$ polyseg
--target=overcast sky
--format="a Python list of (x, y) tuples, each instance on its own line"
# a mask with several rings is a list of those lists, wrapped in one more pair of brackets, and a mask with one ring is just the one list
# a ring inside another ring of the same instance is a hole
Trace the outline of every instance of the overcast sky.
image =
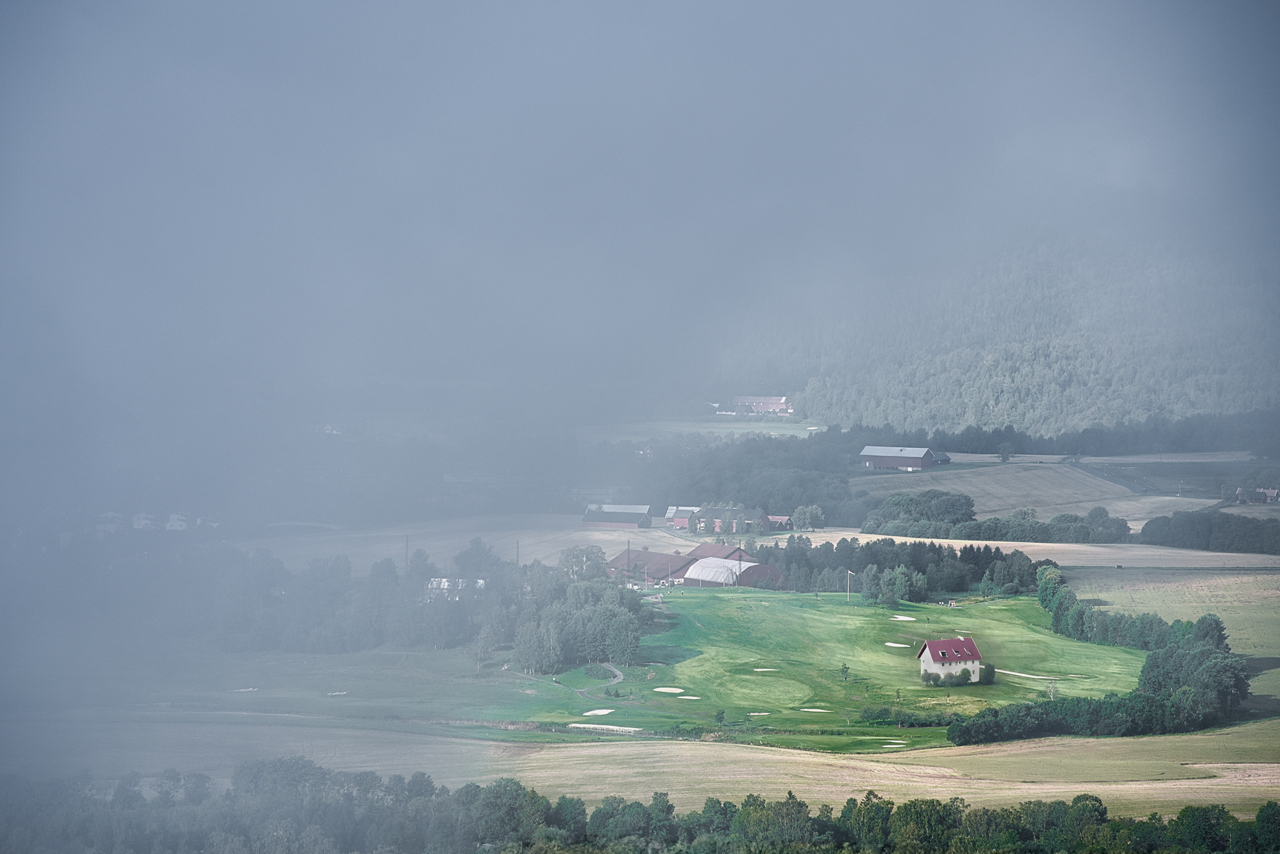
[(991, 252), (1023, 242), (1124, 237), (1273, 250), (1280, 223), (1280, 8), (1272, 3), (879, 4), (579, 3), (104, 4), (6, 3), (0, 13), (0, 343), (6, 444), (71, 466), (147, 435), (257, 430), (269, 416), (302, 421), (339, 417), (367, 389), (423, 396), (460, 382), (487, 400), (545, 403), (544, 412), (574, 412), (609, 385), (652, 399), (715, 363), (718, 336), (734, 336), (815, 293), (847, 302), (946, 280)]

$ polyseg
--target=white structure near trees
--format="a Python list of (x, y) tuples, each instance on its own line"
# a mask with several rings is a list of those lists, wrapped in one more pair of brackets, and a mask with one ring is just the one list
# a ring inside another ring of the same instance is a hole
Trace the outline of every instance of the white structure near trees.
[(949, 674), (958, 675), (965, 667), (969, 670), (971, 679), (978, 681), (982, 657), (973, 638), (957, 638), (926, 641), (917, 653), (921, 674), (936, 673), (943, 677)]

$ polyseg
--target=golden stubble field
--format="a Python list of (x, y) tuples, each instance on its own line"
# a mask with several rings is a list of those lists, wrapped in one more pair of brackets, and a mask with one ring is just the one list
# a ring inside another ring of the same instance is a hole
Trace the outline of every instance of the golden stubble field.
[[(363, 729), (316, 720), (240, 716), (187, 722), (93, 719), (70, 731), (63, 722), (27, 721), (23, 728), (28, 741), (40, 742), (44, 727), (66, 747), (81, 747), (85, 764), (51, 768), (45, 760), (31, 760), (41, 774), (69, 774), (90, 765), (101, 776), (116, 776), (134, 768), (150, 778), (166, 767), (209, 774), (225, 786), (238, 762), (265, 756), (302, 756), (330, 769), (408, 775), (422, 770), (450, 788), (512, 776), (554, 800), (562, 793), (582, 798), (593, 807), (609, 794), (647, 802), (654, 791), (668, 792), (681, 812), (700, 809), (707, 796), (738, 801), (751, 792), (775, 800), (790, 790), (815, 808), (825, 802), (837, 807), (871, 789), (900, 803), (915, 798), (961, 798), (976, 806), (1012, 805), (1028, 800), (1068, 800), (1084, 791), (1101, 797), (1115, 816), (1144, 816), (1154, 811), (1170, 817), (1185, 805), (1223, 804), (1238, 816), (1251, 818), (1262, 803), (1280, 798), (1280, 718), (1196, 734), (1128, 739), (1043, 739), (1005, 744), (942, 748), (894, 754), (883, 759), (694, 741), (640, 740), (569, 744), (500, 743), (401, 731)], [(5, 762), (10, 771), (26, 769), (22, 754)]]
[(1047, 521), (1059, 513), (1087, 514), (1094, 506), (1104, 506), (1111, 515), (1127, 519), (1135, 531), (1152, 518), (1179, 510), (1193, 511), (1216, 503), (1210, 500), (1161, 496), (1144, 496), (1080, 469), (1043, 458), (1013, 462), (976, 468), (954, 468), (942, 467), (921, 472), (860, 476), (850, 481), (853, 490), (865, 490), (877, 498), (900, 492), (914, 493), (930, 489), (964, 493), (973, 498), (976, 517), (1005, 516), (1015, 509), (1034, 508), (1040, 520)]

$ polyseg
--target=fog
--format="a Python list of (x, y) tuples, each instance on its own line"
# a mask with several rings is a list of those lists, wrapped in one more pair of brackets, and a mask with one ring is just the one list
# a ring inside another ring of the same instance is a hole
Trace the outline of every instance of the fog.
[(378, 5), (133, 5), (27, 4), (5, 9), (0, 66), (5, 457), (27, 488), (58, 484), (39, 500), (55, 504), (68, 486), (111, 474), (168, 455), (156, 478), (180, 464), (188, 478), (254, 447), (254, 437), (284, 425), (363, 421), (393, 411), (436, 420), (558, 424), (651, 414), (715, 392), (727, 341), (759, 336), (779, 316), (807, 314), (823, 299), (845, 307), (938, 288), (1008, 247), (1099, 239), (1203, 245), (1224, 252), (1273, 250), (1277, 219), (1277, 13), (1272, 5), (1078, 4), (1067, 8), (820, 5), (799, 10), (763, 5)]
[[(36, 550), (14, 543), (92, 522), (101, 512), (170, 508), (263, 524), (331, 506), (276, 503), (269, 481), (285, 456), (322, 431), (417, 439), (412, 460), (378, 461), (432, 473), (500, 468), (474, 449), (553, 465), (566, 432), (583, 425), (690, 413), (721, 394), (798, 394), (823, 353), (806, 352), (811, 325), (838, 339), (861, 313), (910, 301), (935, 305), (1011, 252), (1066, 246), (1076, 259), (1125, 246), (1272, 269), (1280, 227), (1280, 9), (1268, 3), (880, 4), (262, 4), (26, 3), (0, 9), (0, 527), (9, 546), (7, 578)], [(1175, 276), (1160, 302), (1192, 306), (1215, 286), (1181, 292)], [(1275, 315), (1251, 313), (1250, 321), (1274, 328)]]

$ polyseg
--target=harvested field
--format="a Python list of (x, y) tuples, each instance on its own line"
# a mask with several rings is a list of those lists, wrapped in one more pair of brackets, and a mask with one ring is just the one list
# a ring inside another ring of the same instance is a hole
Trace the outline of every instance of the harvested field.
[(1065, 578), (1081, 599), (1097, 603), (1106, 610), (1130, 613), (1153, 612), (1170, 621), (1176, 619), (1193, 620), (1206, 613), (1215, 613), (1224, 621), (1233, 651), (1250, 657), (1247, 661), (1254, 676), (1250, 688), (1255, 696), (1249, 704), (1280, 712), (1280, 570), (1243, 569), (1227, 570), (1200, 569), (1196, 570), (1127, 568), (1121, 572), (1111, 569), (1069, 568), (1064, 571)]
[(698, 543), (657, 522), (652, 529), (616, 530), (583, 527), (579, 515), (524, 514), (442, 520), (366, 530), (316, 530), (308, 533), (258, 537), (235, 544), (247, 551), (265, 547), (284, 562), (289, 571), (300, 572), (316, 557), (327, 558), (340, 553), (349, 556), (354, 575), (365, 575), (374, 562), (388, 558), (395, 560), (398, 567), (403, 563), (406, 535), (411, 550), (422, 548), (442, 571), (452, 566), (452, 558), (470, 546), (471, 540), (478, 537), (504, 559), (515, 559), (518, 540), (521, 562), (537, 560), (554, 565), (564, 549), (572, 546), (599, 545), (610, 559), (626, 548), (628, 539), (636, 551), (645, 546), (658, 552), (687, 551)]
[[(968, 544), (997, 546), (1007, 553), (1017, 548), (1034, 560), (1050, 558), (1065, 566), (1113, 568), (1117, 565), (1127, 567), (1216, 568), (1280, 567), (1280, 556), (1213, 552), (1136, 544), (1055, 544), (1000, 541), (980, 541), (892, 537), (900, 542), (931, 541), (952, 545), (958, 549)], [(864, 535), (857, 529), (828, 528), (814, 532), (803, 532), (815, 544), (834, 542), (846, 537), (855, 537), (864, 542), (878, 539), (878, 535)]]
[[(118, 776), (133, 768), (150, 778), (166, 767), (209, 774), (225, 785), (235, 764), (253, 757), (300, 755), (333, 769), (409, 775), (420, 769), (451, 788), (511, 775), (553, 799), (562, 793), (581, 797), (593, 806), (611, 793), (645, 802), (654, 791), (667, 791), (680, 812), (699, 809), (708, 795), (740, 801), (748, 792), (781, 799), (789, 789), (812, 806), (827, 803), (837, 806), (870, 788), (898, 802), (920, 797), (961, 797), (975, 806), (1006, 806), (1032, 799), (1069, 799), (1084, 791), (1100, 796), (1114, 816), (1143, 816), (1155, 810), (1169, 817), (1184, 805), (1221, 803), (1236, 814), (1250, 817), (1266, 800), (1280, 799), (1280, 721), (1272, 720), (1204, 733), (1136, 739), (1058, 739), (899, 753), (883, 760), (743, 745), (651, 740), (560, 745), (497, 743), (402, 732), (366, 731), (305, 721), (291, 726), (249, 720), (237, 723), (150, 723), (110, 721), (89, 722), (75, 741), (81, 760), (56, 769), (42, 763), (32, 770), (38, 775), (70, 774), (87, 767), (100, 777)], [(33, 735), (45, 722), (26, 721), (23, 734)]]
[(919, 492), (930, 489), (964, 493), (973, 498), (977, 517), (1002, 516), (1016, 509), (1031, 507), (1037, 510), (1041, 519), (1045, 521), (1060, 512), (1078, 512), (1068, 508), (1102, 506), (1110, 508), (1107, 503), (1135, 498), (1133, 491), (1072, 466), (1057, 464), (1012, 462), (1007, 464), (962, 469), (934, 468), (923, 472), (860, 476), (850, 481), (853, 490), (865, 490), (877, 498), (898, 492)]
[(1280, 519), (1280, 502), (1264, 505), (1240, 505), (1224, 508), (1224, 512), (1234, 513), (1243, 516), (1260, 519)]
[[(1058, 463), (1056, 458), (1036, 458), (1036, 463), (1020, 456), (1017, 462), (964, 469), (939, 468), (923, 472), (856, 477), (851, 483), (853, 490), (866, 490), (877, 498), (897, 492), (913, 493), (933, 489), (965, 493), (974, 498), (976, 517), (1003, 516), (1016, 509), (1034, 508), (1042, 522), (1060, 513), (1087, 514), (1094, 506), (1104, 506), (1112, 516), (1128, 519), (1135, 531), (1152, 518), (1178, 511), (1194, 511), (1217, 503), (1212, 499), (1138, 494), (1128, 487), (1108, 480), (1082, 468)], [(952, 455), (956, 458), (982, 455)]]

